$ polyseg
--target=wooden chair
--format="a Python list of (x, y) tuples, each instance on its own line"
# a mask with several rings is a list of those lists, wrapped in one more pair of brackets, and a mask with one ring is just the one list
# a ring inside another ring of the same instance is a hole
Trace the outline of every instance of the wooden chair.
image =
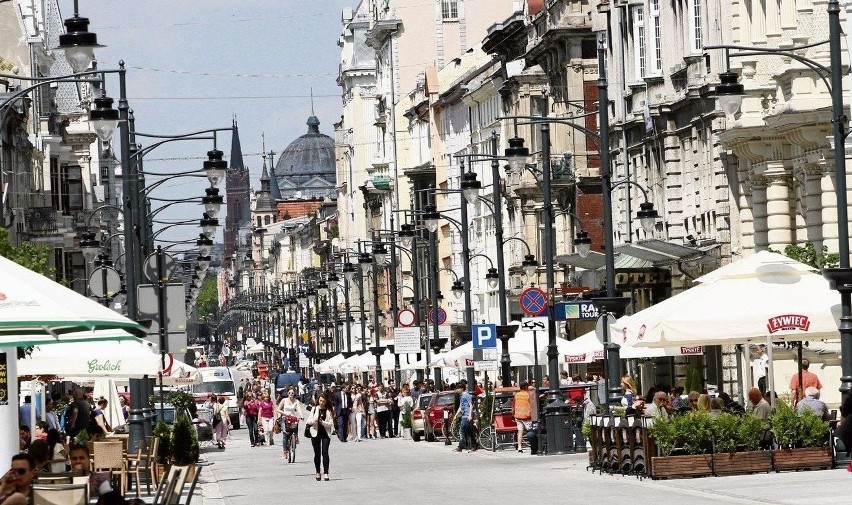
[(197, 477), (198, 471), (197, 473), (196, 465), (188, 465), (186, 466), (178, 467), (183, 470), (179, 472), (175, 480), (175, 484), (172, 489), (171, 493), (166, 495), (167, 499), (164, 503), (166, 505), (179, 505), (183, 490), (188, 480), (190, 480), (190, 474), (193, 474), (193, 478)]
[(53, 475), (49, 476), (45, 475), (37, 475), (35, 481), (36, 484), (54, 485), (61, 484), (72, 484), (72, 475)]
[(120, 479), (120, 491), (122, 495), (126, 493), (127, 487), (127, 475), (125, 459), (121, 440), (114, 442), (94, 442), (93, 465), (93, 471), (110, 471), (114, 477), (117, 473)]
[(33, 484), (31, 495), (33, 505), (88, 505), (88, 484), (69, 484), (55, 485)]
[[(172, 465), (169, 469), (165, 477), (160, 481), (153, 501), (153, 505), (173, 505), (178, 502), (172, 499), (175, 487), (177, 486), (178, 481), (182, 479), (185, 483), (186, 477), (186, 472), (189, 467), (183, 466)], [(180, 485), (182, 489), (183, 484)], [(180, 494), (177, 495), (179, 499)]]
[(156, 468), (159, 443), (159, 437), (150, 437), (147, 444), (147, 451), (143, 454), (141, 447), (136, 455), (128, 456), (127, 460), (128, 464), (128, 477), (131, 473), (134, 477), (136, 490), (136, 496), (140, 497), (140, 477), (145, 474), (146, 482), (146, 494), (150, 495), (152, 482), (156, 489), (158, 482)]
[[(189, 479), (190, 483), (188, 491), (186, 500), (182, 505), (189, 505), (198, 481), (201, 470), (203, 468), (196, 465), (192, 465), (191, 475)], [(181, 497), (178, 495), (178, 499)]]

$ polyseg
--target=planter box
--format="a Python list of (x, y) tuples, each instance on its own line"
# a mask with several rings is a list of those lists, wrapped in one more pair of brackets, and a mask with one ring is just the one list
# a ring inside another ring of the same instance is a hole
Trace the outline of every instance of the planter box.
[(712, 475), (712, 455), (703, 454), (700, 455), (664, 456), (651, 458), (651, 477), (655, 479), (666, 478), (693, 477), (702, 477)]
[(832, 456), (828, 447), (813, 448), (781, 449), (772, 451), (773, 466), (776, 471), (789, 470), (818, 469), (829, 469), (832, 465)]
[(764, 473), (772, 471), (772, 455), (771, 451), (746, 451), (748, 452), (718, 453), (713, 455), (714, 470), (716, 475), (732, 475), (754, 473)]

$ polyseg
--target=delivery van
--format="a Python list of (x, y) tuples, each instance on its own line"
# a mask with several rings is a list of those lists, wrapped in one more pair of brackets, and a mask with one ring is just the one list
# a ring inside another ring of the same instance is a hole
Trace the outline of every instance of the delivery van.
[(231, 370), (227, 367), (202, 367), (197, 370), (201, 376), (202, 382), (193, 386), (192, 390), (194, 399), (198, 403), (206, 402), (210, 393), (214, 393), (217, 397), (224, 396), (233, 429), (240, 429), (240, 424), (239, 405), (236, 393), (237, 389)]

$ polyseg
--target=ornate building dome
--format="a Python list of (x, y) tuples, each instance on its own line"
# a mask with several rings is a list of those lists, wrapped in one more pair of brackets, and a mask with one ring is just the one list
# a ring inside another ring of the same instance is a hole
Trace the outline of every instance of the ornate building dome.
[(336, 183), (335, 150), (334, 140), (330, 137), (320, 133), (319, 128), (320, 123), (317, 117), (312, 115), (307, 119), (308, 132), (295, 140), (284, 150), (275, 167), (274, 175), (283, 200), (322, 198), (329, 196), (333, 198)]

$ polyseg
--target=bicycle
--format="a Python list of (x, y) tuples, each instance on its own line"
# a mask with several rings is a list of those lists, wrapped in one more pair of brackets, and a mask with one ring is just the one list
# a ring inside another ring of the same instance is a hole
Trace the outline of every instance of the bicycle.
[(296, 447), (296, 441), (298, 430), (298, 417), (288, 415), (284, 417), (284, 433), (285, 435), (283, 443), (283, 448), (287, 455), (288, 463), (295, 463)]

